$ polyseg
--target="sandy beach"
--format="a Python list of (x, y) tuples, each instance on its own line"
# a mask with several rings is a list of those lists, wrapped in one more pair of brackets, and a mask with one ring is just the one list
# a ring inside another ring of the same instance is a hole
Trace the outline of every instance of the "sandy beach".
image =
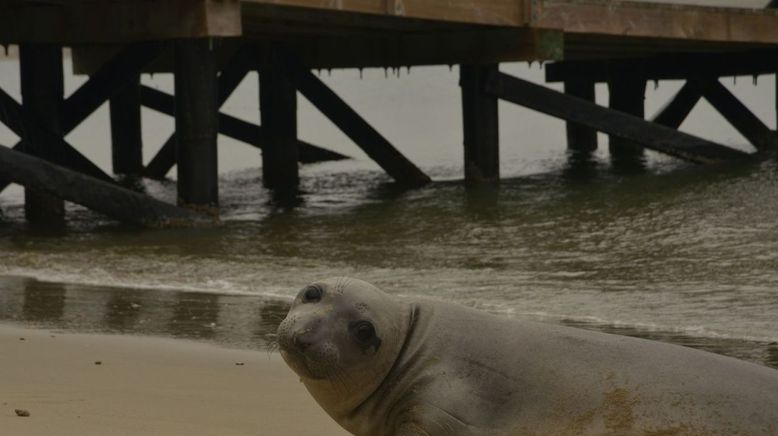
[[(61, 333), (0, 324), (0, 434), (24, 436), (39, 435), (264, 435), (347, 435), (317, 405), (292, 371), (288, 369), (277, 353), (228, 349), (196, 342), (150, 337)], [(29, 410), (30, 417), (18, 417), (14, 409)]]

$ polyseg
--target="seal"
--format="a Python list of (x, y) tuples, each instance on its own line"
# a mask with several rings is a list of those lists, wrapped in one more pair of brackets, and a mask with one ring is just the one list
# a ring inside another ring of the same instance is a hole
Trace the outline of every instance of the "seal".
[(303, 287), (277, 332), (282, 356), (320, 406), (345, 429), (355, 435), (376, 436), (539, 435), (778, 435), (778, 370), (681, 346), (560, 326), (504, 318), (446, 302), (394, 297), (361, 280), (335, 277)]

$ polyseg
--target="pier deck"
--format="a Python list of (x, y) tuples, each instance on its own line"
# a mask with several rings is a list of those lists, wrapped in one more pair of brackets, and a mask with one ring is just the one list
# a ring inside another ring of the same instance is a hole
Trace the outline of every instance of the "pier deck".
[[(778, 148), (778, 136), (717, 80), (722, 76), (778, 73), (778, 11), (775, 0), (763, 8), (693, 6), (645, 1), (565, 0), (0, 0), (0, 44), (19, 44), (23, 97), (21, 106), (10, 97), (0, 100), (0, 119), (23, 139), (13, 148), (104, 182), (99, 191), (106, 199), (122, 196), (111, 188), (111, 177), (95, 166), (62, 138), (103, 102), (111, 100), (114, 172), (161, 179), (176, 165), (180, 206), (218, 213), (218, 192), (215, 155), (217, 133), (226, 134), (263, 150), (263, 186), (283, 193), (296, 193), (299, 164), (345, 157), (297, 139), (296, 98), (302, 94), (401, 185), (415, 188), (431, 180), (322, 81), (310, 73), (311, 69), (459, 65), (462, 102), (465, 181), (475, 183), (499, 181), (498, 105), (500, 98), (565, 120), (568, 124), (568, 148), (586, 154), (597, 148), (597, 130), (609, 134), (613, 167), (641, 168), (643, 149), (654, 150), (696, 163), (712, 163), (744, 158), (749, 154), (676, 130), (702, 97), (715, 107), (759, 152)], [(176, 131), (147, 166), (142, 165), (139, 106), (143, 105), (176, 118)], [(261, 125), (241, 121), (220, 112), (220, 107), (250, 70), (259, 72)], [(63, 207), (51, 197), (72, 198), (71, 193), (49, 188), (31, 171), (13, 180), (31, 189), (29, 217), (63, 216)], [(647, 80), (686, 79), (686, 85), (661, 112), (646, 120), (643, 102)], [(551, 61), (546, 70), (546, 81), (564, 83), (564, 93), (500, 73), (498, 63), (510, 61)], [(71, 47), (76, 73), (90, 74), (90, 80), (67, 99), (62, 95), (60, 48)], [(172, 72), (175, 76), (175, 96), (141, 86), (139, 78), (142, 72)], [(609, 108), (594, 104), (594, 84), (607, 82), (610, 92)], [(17, 155), (7, 154), (8, 162), (21, 162)], [(0, 190), (7, 184), (0, 173)], [(123, 219), (120, 206), (113, 213)]]

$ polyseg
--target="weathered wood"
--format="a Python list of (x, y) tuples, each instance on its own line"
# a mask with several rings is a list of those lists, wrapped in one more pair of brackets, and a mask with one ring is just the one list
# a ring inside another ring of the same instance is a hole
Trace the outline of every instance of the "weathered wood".
[(421, 186), (430, 182), (430, 178), (397, 150), (342, 99), (315, 76), (305, 67), (290, 57), (284, 57), (282, 64), (288, 77), (302, 95), (346, 134), (358, 146), (393, 178), (397, 183), (411, 187)]
[(348, 0), (333, 2), (326, 0), (286, 0), (282, 2), (265, 0), (243, 0), (244, 8), (249, 7), (253, 3), (264, 4), (268, 3), (288, 6), (329, 10), (362, 14), (381, 15), (408, 18), (418, 18), (439, 21), (511, 26), (522, 24), (525, 20), (523, 2), (508, 0), (482, 0), (476, 3), (466, 0), (452, 0), (444, 2), (437, 0)]
[(108, 0), (102, 1), (80, 0), (46, 2), (26, 1), (3, 1), (0, 5), (0, 42), (28, 42), (69, 44), (150, 41), (177, 38), (206, 37), (229, 37), (241, 35), (240, 3), (235, 1), (189, 0)]
[(136, 82), (143, 67), (157, 57), (162, 50), (163, 44), (153, 42), (151, 43), (136, 43), (124, 48), (109, 60), (82, 85), (66, 99), (63, 108), (63, 128), (65, 132), (69, 132), (79, 125), (83, 120), (96, 110), (108, 99), (119, 90), (128, 85)]
[(503, 73), (497, 73), (492, 75), (486, 84), (486, 91), (500, 98), (565, 120), (579, 123), (620, 138), (638, 143), (643, 147), (696, 163), (713, 163), (745, 158), (748, 154), (672, 129), (646, 121), (634, 116), (597, 105)]
[[(571, 122), (566, 122), (567, 143), (568, 149), (574, 151), (584, 153), (589, 153), (595, 151), (598, 145), (597, 131), (586, 126)], [(585, 79), (570, 78), (564, 82), (564, 90), (566, 94), (594, 103), (595, 101), (595, 82)]]
[[(217, 83), (217, 108), (221, 107), (245, 77), (250, 68), (250, 62), (247, 50), (239, 49), (230, 59), (219, 75)], [(176, 132), (174, 132), (163, 145), (144, 170), (143, 176), (155, 179), (162, 179), (176, 163), (176, 155), (174, 151), (177, 140)], [(158, 100), (160, 92), (156, 92), (150, 88), (144, 87), (141, 94), (141, 98)], [(170, 97), (167, 101), (163, 102), (168, 114), (175, 116), (175, 97)]]
[(73, 202), (122, 221), (151, 226), (177, 225), (205, 221), (203, 216), (154, 199), (139, 193), (79, 173), (27, 154), (19, 152), (0, 146), (0, 172), (11, 181), (27, 187), (46, 192), (58, 198)]
[(676, 129), (681, 125), (698, 102), (702, 96), (699, 90), (691, 83), (687, 82), (683, 86), (669, 102), (661, 109), (657, 113), (652, 119), (652, 122)]
[(266, 136), (262, 154), (262, 173), (264, 186), (271, 189), (277, 189), (290, 192), (296, 191), (299, 183), (299, 174), (298, 170), (299, 152), (297, 146), (297, 96), (295, 87), (287, 80), (283, 71), (275, 65), (259, 71), (259, 96), (261, 123)]
[(476, 65), (460, 65), (460, 84), (462, 95), (465, 182), (470, 183), (499, 182), (499, 139), (498, 102), (497, 98), (484, 92), (484, 84), (489, 75), (499, 70), (497, 65), (480, 66)]
[[(22, 44), (19, 50), (19, 56), (22, 98), (24, 110), (35, 116), (39, 123), (53, 136), (62, 137), (62, 130), (60, 124), (60, 110), (64, 95), (64, 86), (62, 56), (62, 47), (58, 45), (42, 44)], [(65, 221), (64, 201), (36, 187), (25, 187), (25, 218), (31, 226), (42, 228), (63, 226)], [(28, 131), (22, 146), (24, 152), (49, 161), (60, 161), (62, 144), (48, 139), (40, 130)]]
[[(219, 133), (263, 150), (263, 144), (267, 141), (267, 135), (262, 127), (224, 113), (219, 113)], [(141, 90), (141, 101), (144, 106), (167, 115), (174, 115), (174, 97), (162, 91), (142, 85)], [(298, 139), (299, 160), (302, 164), (349, 159), (349, 157), (336, 152), (319, 147)], [(152, 174), (166, 174), (175, 163), (175, 148), (174, 143), (166, 143), (161, 149), (149, 165), (159, 158), (161, 162), (167, 162), (165, 169), (153, 170), (147, 167), (147, 171)], [(171, 154), (167, 157), (161, 157), (168, 147)]]
[(695, 84), (701, 91), (704, 98), (747, 139), (755, 147), (759, 150), (772, 149), (778, 148), (778, 137), (735, 96), (715, 78), (695, 79)]
[[(646, 82), (642, 76), (623, 76), (613, 79), (608, 83), (609, 89), (609, 107), (614, 110), (630, 114), (642, 119), (644, 118), (644, 106)], [(643, 168), (644, 152), (639, 143), (621, 137), (617, 135), (609, 135), (609, 148), (612, 164), (616, 168), (630, 171)]]
[(58, 152), (53, 158), (55, 163), (105, 181), (111, 183), (113, 179), (75, 149), (57, 134), (42, 126), (40, 121), (32, 114), (28, 113), (9, 95), (0, 88), (0, 122), (2, 122), (18, 136), (23, 138), (21, 147), (25, 147), (26, 139), (29, 135), (34, 134), (44, 142), (56, 145)]
[(176, 158), (178, 173), (177, 183), (178, 191), (178, 203), (188, 207), (201, 208), (215, 212), (218, 206), (217, 125), (218, 106), (217, 99), (218, 92), (216, 68), (213, 56), (212, 42), (207, 39), (191, 39), (175, 41), (175, 87), (176, 109), (175, 117), (176, 133)]
[(661, 80), (684, 80), (690, 77), (701, 76), (725, 76), (771, 74), (778, 69), (778, 50), (771, 48), (759, 50), (747, 50), (738, 52), (716, 53), (691, 53), (665, 54), (642, 58), (581, 60), (568, 60), (545, 65), (546, 82), (561, 82), (571, 79), (586, 79), (600, 83), (609, 81), (611, 78), (638, 74), (650, 81)]
[(111, 127), (113, 172), (117, 174), (134, 175), (140, 175), (144, 169), (142, 151), (140, 92), (140, 76), (136, 75), (134, 80), (120, 89), (110, 100), (110, 121)]
[(526, 2), (530, 9), (528, 24), (533, 27), (564, 30), (567, 34), (587, 34), (608, 35), (621, 38), (639, 37), (734, 43), (778, 43), (778, 14), (771, 10), (725, 8), (612, 0), (542, 0)]

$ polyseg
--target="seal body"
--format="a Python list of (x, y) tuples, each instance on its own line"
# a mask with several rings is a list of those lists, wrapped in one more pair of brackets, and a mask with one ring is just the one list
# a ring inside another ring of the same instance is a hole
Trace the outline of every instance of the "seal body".
[(735, 359), (675, 345), (558, 326), (502, 318), (450, 303), (395, 298), (360, 280), (341, 278), (321, 281), (303, 289), (279, 328), (281, 354), (324, 410), (352, 434), (369, 436), (522, 435), (778, 435), (778, 371)]

